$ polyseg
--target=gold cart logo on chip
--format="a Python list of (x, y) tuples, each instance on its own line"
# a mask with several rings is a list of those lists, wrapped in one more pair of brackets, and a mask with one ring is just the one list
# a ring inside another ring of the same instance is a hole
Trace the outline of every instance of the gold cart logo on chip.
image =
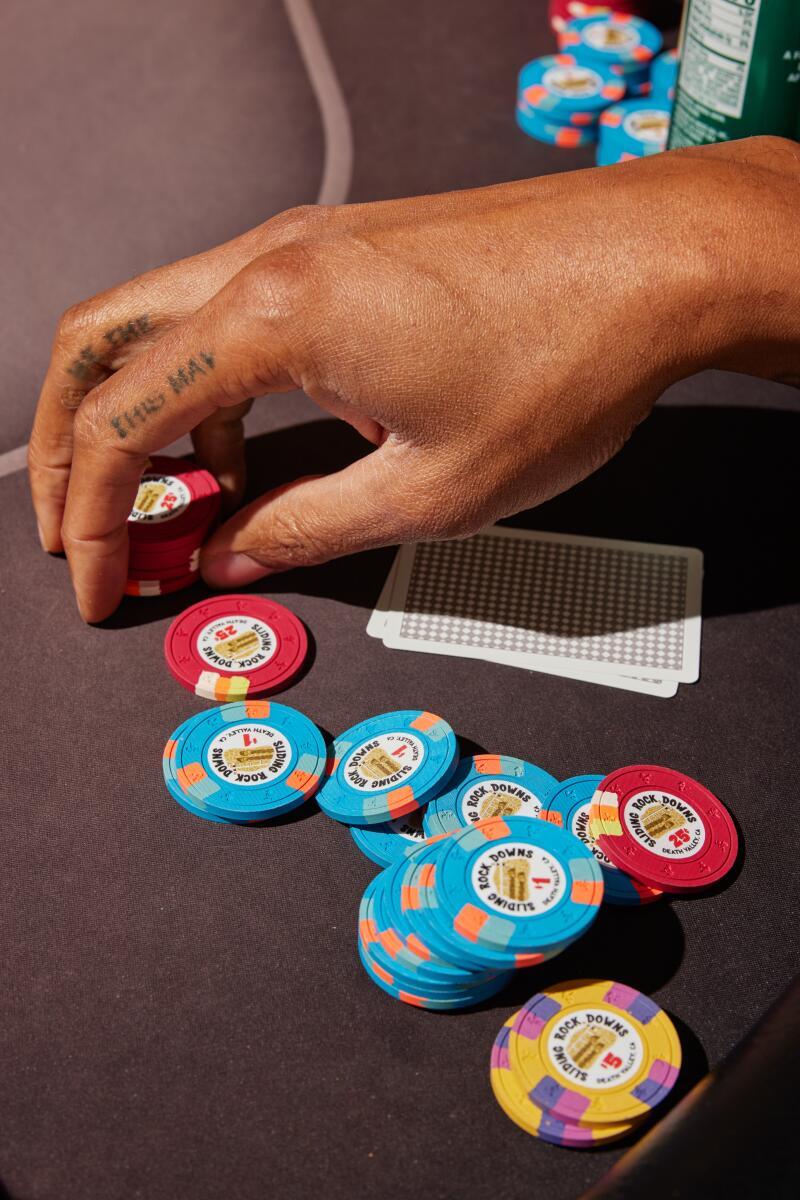
[(380, 747), (376, 747), (365, 755), (360, 764), (361, 771), (367, 778), (378, 779), (388, 778), (401, 769), (401, 763)]
[(642, 826), (649, 837), (655, 840), (674, 830), (684, 827), (686, 823), (685, 818), (678, 812), (672, 808), (661, 804), (653, 804), (643, 811), (640, 818)]
[(247, 630), (217, 643), (216, 648), (222, 657), (234, 660), (242, 660), (248, 657), (258, 649), (260, 644), (258, 636), (254, 630)]
[(590, 1068), (600, 1057), (616, 1040), (616, 1035), (610, 1030), (593, 1027), (579, 1030), (572, 1034), (567, 1043), (567, 1049), (573, 1061), (579, 1068)]
[(267, 769), (275, 756), (275, 749), (272, 745), (253, 747), (233, 747), (223, 750), (223, 759), (228, 767), (239, 772), (253, 772)]
[(150, 513), (154, 511), (167, 491), (167, 486), (163, 482), (153, 481), (145, 481), (140, 484), (137, 494), (135, 507), (139, 512)]
[(493, 875), (493, 880), (496, 891), (506, 899), (522, 902), (528, 901), (530, 897), (528, 870), (527, 863), (521, 862), (507, 861), (496, 866)]
[(520, 798), (505, 791), (498, 787), (492, 790), (481, 802), (479, 811), (481, 820), (497, 817), (515, 816), (519, 811), (522, 803)]

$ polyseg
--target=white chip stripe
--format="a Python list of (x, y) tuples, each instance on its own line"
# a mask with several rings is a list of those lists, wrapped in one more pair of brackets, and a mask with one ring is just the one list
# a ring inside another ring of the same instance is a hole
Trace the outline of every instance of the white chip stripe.
[(216, 686), (221, 677), (218, 672), (205, 671), (200, 674), (194, 689), (196, 695), (202, 698), (215, 698)]

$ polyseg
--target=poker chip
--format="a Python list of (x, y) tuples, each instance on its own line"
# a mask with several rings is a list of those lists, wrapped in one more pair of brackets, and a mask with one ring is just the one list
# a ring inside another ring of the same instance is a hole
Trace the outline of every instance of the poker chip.
[(651, 94), (653, 99), (662, 99), (672, 103), (675, 98), (679, 66), (679, 57), (677, 49), (670, 49), (658, 55), (653, 61), (650, 76), (652, 88)]
[(731, 816), (719, 800), (704, 786), (681, 772), (654, 765), (635, 765), (617, 770), (604, 778), (597, 787), (591, 806), (591, 832), (599, 848), (615, 865), (645, 885), (669, 892), (684, 892), (711, 886), (723, 878), (734, 866), (738, 851), (738, 834)]
[(663, 42), (662, 35), (653, 24), (632, 14), (614, 13), (610, 15), (591, 15), (570, 20), (558, 35), (559, 50), (574, 55), (578, 61), (592, 65), (601, 62), (609, 66), (613, 65), (630, 66), (649, 62), (660, 52)]
[(567, 148), (576, 148), (593, 145), (597, 142), (597, 124), (584, 128), (548, 122), (535, 113), (526, 113), (518, 107), (517, 114), (517, 123), (520, 129), (529, 136), (541, 142)]
[(378, 901), (379, 879), (373, 881), (364, 894), (359, 911), (359, 952), (366, 969), (375, 982), (395, 998), (417, 1006), (442, 1010), (463, 1007), (477, 1003), (498, 991), (507, 981), (507, 976), (498, 973), (465, 971), (444, 963), (432, 966), (410, 948), (396, 927), (387, 922)]
[(150, 462), (148, 469), (142, 476), (136, 498), (128, 520), (129, 535), (138, 548), (162, 546), (190, 538), (200, 528), (207, 528), (218, 513), (220, 500), (219, 486), (211, 474), (188, 460), (156, 455)]
[(508, 817), (484, 821), (454, 833), (445, 846), (438, 867), (438, 911), (449, 936), (463, 940), (479, 951), (486, 949), (512, 958), (577, 939), (595, 919), (603, 894), (602, 873), (592, 853), (571, 834), (548, 823), (524, 817)]
[(662, 152), (666, 147), (670, 121), (670, 108), (665, 103), (634, 99), (622, 102), (607, 109), (600, 118), (600, 146), (604, 154), (628, 154), (635, 157), (642, 157)]
[(167, 742), (163, 751), (162, 766), (164, 781), (170, 794), (177, 804), (193, 815), (213, 823), (226, 824), (253, 824), (262, 822), (236, 821), (216, 816), (207, 809), (201, 799), (194, 800), (182, 790), (175, 774), (175, 763), (178, 756), (178, 744), (183, 738), (188, 727), (199, 718), (198, 714), (182, 723)]
[(518, 118), (521, 124), (525, 118), (539, 118), (541, 122), (550, 122), (555, 126), (567, 125), (583, 128), (595, 125), (600, 113), (611, 104), (621, 100), (624, 95), (624, 83), (603, 63), (594, 64), (578, 63), (573, 55), (561, 54), (534, 59), (521, 68), (518, 83)]
[(197, 603), (180, 614), (167, 630), (164, 643), (165, 658), (171, 674), (186, 689), (203, 698), (220, 702), (265, 695), (286, 686), (301, 670), (307, 654), (308, 640), (304, 625), (288, 608), (264, 597), (246, 594), (218, 596)]
[(552, 791), (557, 781), (543, 769), (523, 760), (507, 756), (485, 754), (463, 759), (459, 762), (446, 790), (437, 796), (428, 804), (423, 817), (423, 827), (426, 836), (452, 831), (492, 817), (521, 816), (538, 817), (544, 796)]
[(570, 832), (588, 847), (600, 865), (604, 883), (604, 901), (612, 905), (631, 906), (646, 904), (661, 899), (663, 891), (644, 885), (615, 866), (596, 844), (591, 832), (590, 812), (592, 800), (604, 777), (600, 775), (583, 775), (568, 779), (557, 785), (547, 796), (540, 814), (541, 818)]
[(399, 894), (401, 912), (411, 924), (425, 945), (441, 958), (475, 970), (491, 970), (500, 971), (540, 965), (565, 950), (571, 941), (558, 942), (545, 947), (529, 947), (523, 952), (493, 949), (487, 944), (478, 944), (455, 929), (448, 913), (442, 911), (441, 888), (441, 859), (445, 851), (443, 846), (437, 846), (435, 841), (453, 838), (453, 833), (432, 840), (410, 854), (402, 878)]
[(191, 586), (199, 577), (199, 556), (200, 548), (219, 512), (221, 494), (218, 484), (211, 474), (188, 460), (156, 455), (150, 462), (142, 477), (128, 522), (129, 556), (126, 594), (138, 596), (164, 595)]
[(514, 1025), (520, 1014), (515, 1014), (501, 1028), (493, 1044), (490, 1059), (490, 1082), (495, 1099), (508, 1117), (524, 1131), (549, 1143), (574, 1148), (589, 1148), (598, 1144), (606, 1144), (627, 1136), (636, 1126), (636, 1122), (607, 1123), (598, 1125), (563, 1120), (546, 1113), (530, 1100), (512, 1067), (509, 1047)]
[(294, 709), (270, 701), (252, 700), (226, 704), (196, 715), (177, 730), (164, 749), (164, 778), (171, 795), (176, 788), (185, 806), (200, 816), (210, 815), (230, 821), (246, 823), (267, 820), (293, 810), (316, 793), (326, 769), (326, 746), (321, 732), (306, 716)]
[(341, 734), (334, 743), (332, 768), (318, 795), (319, 806), (331, 818), (350, 825), (378, 825), (405, 816), (424, 805), (449, 782), (457, 761), (457, 743), (452, 728), (443, 718), (427, 711), (402, 710), (373, 717), (359, 723)]
[(124, 590), (125, 595), (142, 597), (164, 595), (179, 591), (191, 586), (199, 580), (200, 576), (198, 571), (184, 575), (159, 579), (153, 579), (129, 578), (126, 582)]
[(381, 825), (371, 826), (351, 826), (350, 830), (353, 840), (365, 856), (382, 867), (389, 866), (399, 858), (404, 858), (409, 848), (421, 843), (425, 836), (422, 823), (422, 810), (418, 809), (407, 815)]
[[(403, 961), (419, 978), (465, 986), (473, 986), (501, 974), (506, 978), (511, 978), (506, 965), (498, 969), (476, 966), (453, 958), (446, 946), (442, 953), (428, 935), (427, 927), (411, 912), (404, 907), (403, 898), (409, 863), (398, 860), (390, 869), (383, 872), (374, 882), (374, 895), (376, 918), (379, 929), (386, 931), (381, 937), (384, 948)], [(408, 857), (419, 857), (417, 847), (408, 853)]]
[(530, 1101), (550, 1117), (575, 1124), (618, 1125), (638, 1120), (650, 1113), (672, 1090), (681, 1066), (681, 1044), (671, 1020), (655, 1002), (632, 987), (613, 981), (589, 979), (570, 981), (539, 991), (519, 1012), (510, 1031), (508, 1045), (510, 1066)]

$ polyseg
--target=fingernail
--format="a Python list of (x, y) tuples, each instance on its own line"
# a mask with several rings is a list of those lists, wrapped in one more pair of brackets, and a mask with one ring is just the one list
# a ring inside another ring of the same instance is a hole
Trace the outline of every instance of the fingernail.
[(43, 529), (41, 524), (37, 519), (37, 527), (38, 535), (42, 549), (46, 552), (48, 550), (47, 543), (46, 545)]
[(268, 569), (249, 556), (241, 553), (224, 553), (211, 558), (203, 564), (202, 572), (206, 582), (213, 586), (223, 588), (234, 588), (246, 585), (270, 573)]

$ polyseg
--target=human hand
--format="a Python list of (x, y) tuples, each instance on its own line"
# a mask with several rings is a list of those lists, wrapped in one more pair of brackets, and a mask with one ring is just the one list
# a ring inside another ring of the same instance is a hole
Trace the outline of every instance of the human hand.
[[(679, 152), (623, 165), (438, 196), (332, 209), (294, 209), (216, 250), (151, 273), (71, 311), (59, 331), (30, 446), (31, 486), (46, 548), (67, 551), (81, 614), (89, 621), (103, 620), (120, 602), (127, 570), (127, 518), (147, 456), (192, 430), (200, 459), (221, 475), (229, 498), (242, 491), (241, 412), (249, 396), (301, 388), (327, 412), (348, 421), (377, 447), (372, 454), (330, 477), (305, 480), (258, 498), (219, 529), (204, 549), (202, 571), (211, 584), (233, 589), (273, 572), (382, 544), (467, 534), (500, 517), (542, 502), (587, 475), (615, 453), (669, 383), (708, 364), (757, 371), (769, 345), (774, 373), (797, 371), (796, 264), (787, 262), (786, 239), (796, 236), (797, 162), (790, 142), (760, 140)], [(775, 244), (754, 246), (749, 215), (755, 203), (769, 216)], [(771, 289), (770, 305), (754, 303)]]

